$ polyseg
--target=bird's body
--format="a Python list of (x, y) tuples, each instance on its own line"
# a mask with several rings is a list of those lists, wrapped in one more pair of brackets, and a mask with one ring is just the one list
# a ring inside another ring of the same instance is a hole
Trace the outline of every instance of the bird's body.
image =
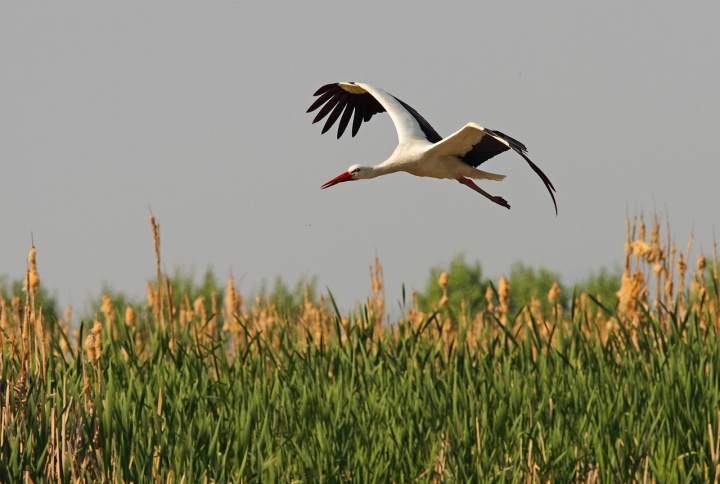
[(352, 135), (357, 133), (363, 121), (368, 122), (374, 114), (387, 111), (395, 125), (400, 143), (388, 159), (376, 166), (353, 165), (347, 171), (322, 186), (327, 188), (340, 182), (373, 178), (383, 175), (402, 171), (418, 176), (446, 179), (454, 179), (480, 193), (499, 205), (510, 208), (506, 201), (500, 197), (494, 197), (478, 187), (471, 179), (503, 180), (506, 176), (486, 172), (477, 168), (483, 162), (511, 148), (522, 156), (542, 179), (551, 195), (557, 212), (552, 183), (536, 165), (525, 156), (526, 149), (524, 145), (498, 131), (494, 131), (470, 122), (455, 134), (443, 139), (417, 111), (385, 91), (365, 84), (351, 82), (324, 85), (314, 94), (319, 97), (307, 111), (311, 112), (324, 105), (312, 123), (318, 122), (329, 114), (322, 132), (328, 131), (339, 117), (338, 138), (342, 135), (353, 116)]

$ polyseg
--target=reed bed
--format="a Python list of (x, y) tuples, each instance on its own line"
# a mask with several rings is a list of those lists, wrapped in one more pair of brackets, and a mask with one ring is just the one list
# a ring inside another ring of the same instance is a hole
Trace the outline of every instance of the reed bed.
[(160, 225), (151, 217), (157, 266), (155, 280), (147, 285), (147, 304), (118, 306), (110, 296), (103, 297), (97, 316), (72, 325), (70, 309), (63, 318), (48, 319), (36, 301), (39, 283), (35, 247), (30, 250), (24, 297), (0, 298), (0, 482), (528, 482), (720, 482), (720, 320), (717, 257), (697, 256), (695, 268), (688, 274), (692, 238), (684, 253), (675, 248), (668, 233), (662, 241), (660, 220), (653, 218), (648, 238), (642, 217), (628, 221), (624, 271), (617, 301), (604, 301), (595, 294), (573, 294), (567, 306), (560, 304), (560, 285), (553, 285), (543, 309), (539, 296), (514, 313), (508, 303), (512, 288), (505, 277), (488, 287), (485, 306), (475, 314), (448, 308), (448, 274), (438, 278), (443, 294), (430, 311), (421, 311), (413, 294), (401, 320), (388, 324), (381, 267), (377, 259), (370, 269), (372, 296), (346, 316), (337, 311), (331, 296), (315, 298), (307, 291), (300, 306), (288, 312), (268, 298), (244, 299), (231, 276), (224, 291), (180, 291), (160, 269)]

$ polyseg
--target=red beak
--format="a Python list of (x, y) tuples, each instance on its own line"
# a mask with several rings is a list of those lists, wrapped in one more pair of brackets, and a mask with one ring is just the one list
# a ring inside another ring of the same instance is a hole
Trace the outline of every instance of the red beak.
[(342, 182), (351, 181), (352, 179), (352, 175), (348, 172), (344, 172), (344, 173), (331, 180), (327, 182), (321, 186), (321, 190), (332, 186)]

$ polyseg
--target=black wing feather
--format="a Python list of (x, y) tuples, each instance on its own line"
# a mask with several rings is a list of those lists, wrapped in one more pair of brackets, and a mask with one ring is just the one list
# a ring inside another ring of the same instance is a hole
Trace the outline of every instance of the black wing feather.
[(333, 88), (338, 88), (337, 83), (330, 83), (332, 84), (327, 84), (319, 88), (319, 89), (312, 95), (317, 96)]
[(356, 101), (354, 97), (350, 96), (347, 102), (346, 107), (341, 119), (338, 127), (337, 138), (339, 139), (342, 135), (347, 127), (354, 110), (354, 108)]
[(344, 90), (338, 83), (324, 85), (315, 92), (314, 96), (320, 96), (310, 107), (307, 112), (311, 112), (323, 105), (313, 121), (315, 123), (321, 120), (330, 113), (321, 133), (328, 131), (342, 114), (338, 128), (337, 137), (340, 138), (344, 133), (354, 112), (352, 131), (352, 136), (356, 135), (363, 121), (367, 122), (376, 114), (386, 112), (381, 104), (369, 93), (354, 94)]
[(307, 109), (306, 113), (309, 113), (314, 111), (332, 97), (333, 97), (336, 92), (334, 91), (328, 91), (321, 95), (317, 100), (316, 98), (315, 102)]
[(343, 95), (344, 91), (338, 90), (327, 102), (320, 110), (317, 115), (313, 120), (313, 124), (323, 119), (335, 106)]
[(362, 110), (363, 102), (362, 98), (358, 98), (355, 104), (355, 109), (353, 121), (352, 132), (352, 138), (356, 135), (363, 121), (363, 117)]
[(332, 111), (325, 124), (321, 133), (322, 134), (329, 130), (338, 118), (346, 106), (346, 101), (349, 96), (349, 93), (345, 93), (339, 98), (334, 109)]

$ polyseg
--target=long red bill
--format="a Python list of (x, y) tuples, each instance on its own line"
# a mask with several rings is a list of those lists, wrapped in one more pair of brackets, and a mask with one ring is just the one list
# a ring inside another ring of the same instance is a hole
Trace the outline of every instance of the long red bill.
[(348, 172), (344, 172), (344, 173), (329, 181), (322, 185), (321, 188), (322, 189), (328, 188), (332, 186), (342, 182), (351, 181), (352, 177), (350, 173)]

